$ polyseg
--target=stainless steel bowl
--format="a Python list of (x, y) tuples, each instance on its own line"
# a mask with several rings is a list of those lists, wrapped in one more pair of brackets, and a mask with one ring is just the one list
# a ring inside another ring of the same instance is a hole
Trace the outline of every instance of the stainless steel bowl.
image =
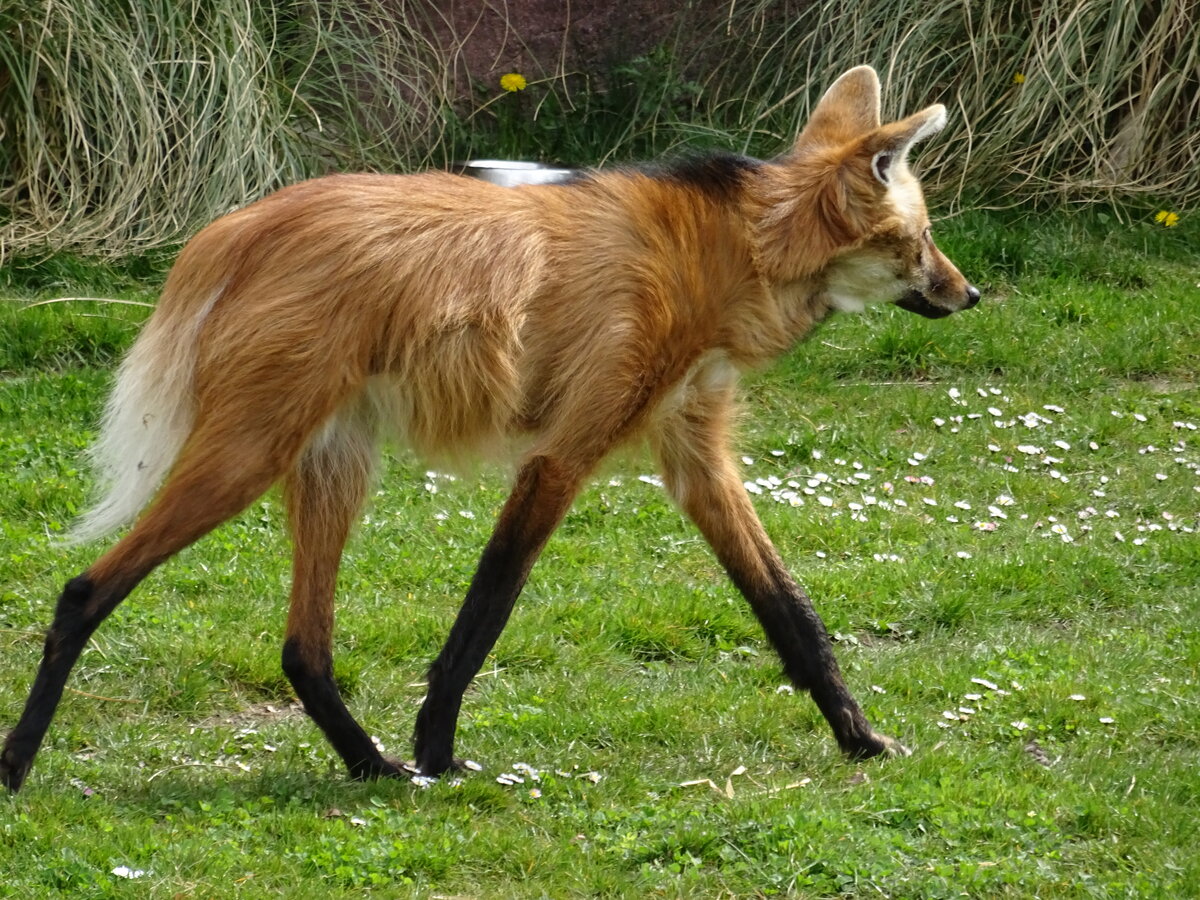
[(457, 173), (505, 186), (556, 183), (568, 180), (578, 173), (575, 169), (556, 167), (534, 162), (483, 159), (454, 164), (453, 168)]

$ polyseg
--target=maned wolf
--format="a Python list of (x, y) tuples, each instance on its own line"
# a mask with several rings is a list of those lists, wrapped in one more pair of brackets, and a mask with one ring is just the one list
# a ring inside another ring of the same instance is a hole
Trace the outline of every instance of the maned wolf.
[[(448, 771), (462, 695), (497, 640), (538, 554), (595, 466), (618, 445), (645, 438), (657, 457), (667, 489), (703, 534), (761, 622), (794, 685), (811, 693), (844, 752), (854, 757), (907, 752), (897, 741), (873, 730), (844, 683), (823, 623), (766, 536), (729, 457), (729, 427), (738, 373), (779, 357), (833, 311), (888, 301), (933, 318), (975, 305), (980, 295), (934, 245), (920, 189), (905, 160), (913, 143), (940, 130), (947, 116), (941, 104), (881, 126), (879, 81), (873, 69), (859, 66), (830, 86), (790, 152), (768, 163), (725, 154), (655, 168), (595, 172), (561, 185), (502, 187), (449, 174), (332, 176), (282, 190), (208, 225), (182, 251), (154, 313), (120, 369), (95, 450), (109, 493), (80, 523), (77, 535), (95, 538), (140, 515), (130, 532), (62, 591), (27, 705), (0, 756), (0, 780), (14, 791), (22, 785), (58, 704), (69, 672), (93, 631), (153, 568), (231, 517), (282, 479), (294, 544), (293, 583), (281, 663), (299, 698), (356, 778)], [(415, 770), (385, 758), (345, 708), (331, 673), (334, 581), (344, 543), (371, 482), (378, 441), (385, 427), (423, 456), (446, 460), (507, 446), (520, 456), (518, 473), (445, 646), (429, 670), (427, 695), (415, 721)]]

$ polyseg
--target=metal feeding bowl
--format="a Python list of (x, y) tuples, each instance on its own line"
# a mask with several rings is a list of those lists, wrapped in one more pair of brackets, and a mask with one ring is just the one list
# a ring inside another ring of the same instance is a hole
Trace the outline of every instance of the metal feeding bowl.
[(557, 183), (566, 181), (578, 174), (576, 169), (550, 166), (542, 163), (504, 160), (492, 160), (482, 159), (453, 164), (452, 169), (458, 173), (504, 186)]

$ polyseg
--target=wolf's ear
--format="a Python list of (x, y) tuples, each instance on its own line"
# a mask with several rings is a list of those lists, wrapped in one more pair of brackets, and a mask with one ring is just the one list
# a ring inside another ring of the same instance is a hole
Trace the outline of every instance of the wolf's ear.
[(938, 132), (945, 126), (947, 119), (945, 106), (936, 104), (908, 117), (879, 129), (865, 144), (871, 155), (871, 169), (876, 179), (885, 185), (890, 184), (896, 168), (905, 164), (908, 153), (914, 143)]
[(880, 121), (881, 91), (879, 79), (873, 68), (864, 65), (851, 69), (838, 78), (827, 90), (818, 103), (797, 142), (836, 145), (848, 143), (879, 127)]

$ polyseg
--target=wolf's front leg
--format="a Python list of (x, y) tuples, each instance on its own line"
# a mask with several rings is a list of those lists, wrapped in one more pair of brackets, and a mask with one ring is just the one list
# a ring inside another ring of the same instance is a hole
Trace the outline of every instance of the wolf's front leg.
[(535, 457), (523, 466), (484, 553), (447, 642), (429, 670), (427, 695), (418, 715), (414, 731), (415, 764), (420, 773), (434, 777), (462, 765), (453, 755), (454, 737), (463, 694), (498, 639), (537, 556), (571, 504), (583, 476), (577, 471), (545, 457)]
[(786, 674), (797, 687), (809, 691), (831, 727), (842, 750), (852, 758), (866, 758), (882, 754), (905, 755), (909, 752), (899, 741), (873, 730), (844, 682), (827, 631), (806, 594), (788, 574), (762, 526), (725, 447), (726, 407), (719, 402), (706, 409), (695, 409), (667, 424), (654, 443), (661, 462), (666, 486), (711, 545), (731, 579), (747, 599), (783, 663)]

